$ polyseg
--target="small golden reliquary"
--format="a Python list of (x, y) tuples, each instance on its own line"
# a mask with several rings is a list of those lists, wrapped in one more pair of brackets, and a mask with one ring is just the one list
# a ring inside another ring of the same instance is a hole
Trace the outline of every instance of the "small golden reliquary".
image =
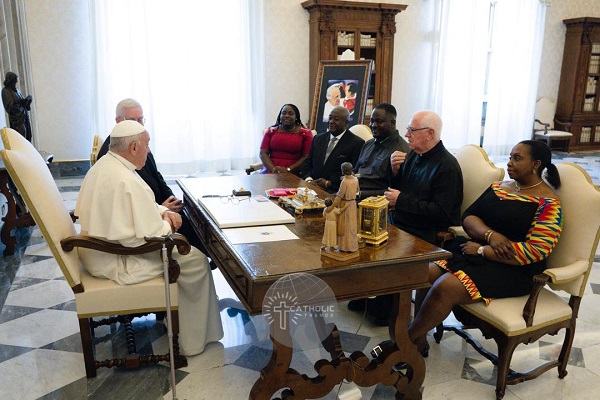
[(387, 221), (388, 202), (384, 196), (373, 196), (363, 200), (359, 203), (358, 222), (358, 236), (364, 239), (367, 244), (377, 246), (388, 240)]

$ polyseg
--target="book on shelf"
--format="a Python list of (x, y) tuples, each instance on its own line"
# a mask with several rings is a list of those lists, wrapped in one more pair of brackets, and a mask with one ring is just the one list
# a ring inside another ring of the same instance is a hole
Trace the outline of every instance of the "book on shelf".
[(600, 55), (594, 55), (590, 57), (589, 71), (590, 74), (598, 74), (600, 71)]
[(590, 142), (591, 130), (593, 128), (589, 127), (583, 127), (581, 128), (580, 137), (580, 142), (582, 143), (586, 143)]
[(597, 42), (592, 44), (592, 48), (591, 52), (594, 53), (600, 53), (600, 42)]
[(596, 126), (595, 129), (594, 142), (600, 142), (600, 126)]

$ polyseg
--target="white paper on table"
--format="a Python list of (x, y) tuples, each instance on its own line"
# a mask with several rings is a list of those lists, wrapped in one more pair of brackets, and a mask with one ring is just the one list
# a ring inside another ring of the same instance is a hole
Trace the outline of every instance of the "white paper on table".
[(253, 198), (243, 197), (236, 199), (239, 203), (234, 204), (231, 198), (227, 197), (201, 197), (198, 200), (221, 229), (254, 226), (275, 225), (295, 222), (295, 218), (282, 208), (276, 204), (270, 201), (264, 202), (260, 202)]
[(299, 239), (296, 235), (289, 230), (285, 225), (270, 225), (268, 226), (261, 226), (223, 229), (222, 232), (232, 244), (255, 243), (278, 241)]

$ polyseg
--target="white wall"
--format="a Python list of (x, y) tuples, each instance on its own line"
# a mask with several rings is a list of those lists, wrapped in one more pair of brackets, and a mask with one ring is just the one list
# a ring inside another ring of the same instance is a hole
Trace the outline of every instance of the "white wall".
[[(91, 53), (90, 15), (87, 1), (57, 0), (25, 0), (35, 91), (33, 95), (36, 102), (40, 142), (40, 148), (53, 153), (56, 160), (88, 159), (91, 146), (93, 120), (91, 102), (93, 95)], [(264, 125), (272, 124), (281, 105), (290, 101), (298, 106), (304, 121), (308, 121), (309, 101), (314, 89), (308, 87), (308, 61), (309, 41), (308, 12), (301, 7), (302, 0), (264, 0), (266, 94)], [(427, 107), (426, 100), (430, 88), (426, 87), (430, 54), (425, 50), (429, 41), (435, 38), (431, 30), (432, 22), (424, 19), (426, 9), (435, 5), (433, 0), (389, 0), (388, 3), (407, 4), (407, 9), (396, 16), (397, 31), (395, 41), (392, 102), (399, 111), (398, 124), (403, 127), (414, 111)], [(538, 94), (556, 99), (557, 94), (564, 42), (565, 29), (561, 19), (587, 16), (600, 17), (599, 0), (552, 0), (547, 15), (542, 64)]]
[(25, 0), (26, 15), (34, 88), (33, 94), (36, 107), (38, 132), (34, 131), (33, 135), (38, 135), (40, 149), (54, 154), (56, 160), (88, 159), (91, 148), (92, 126), (92, 70), (90, 58), (91, 50), (88, 1), (58, 0)]

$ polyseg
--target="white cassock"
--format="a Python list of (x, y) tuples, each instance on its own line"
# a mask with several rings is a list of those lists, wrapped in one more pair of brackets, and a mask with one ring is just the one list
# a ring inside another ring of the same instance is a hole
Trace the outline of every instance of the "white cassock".
[[(83, 233), (117, 243), (129, 247), (136, 247), (145, 243), (144, 236), (159, 236), (171, 233), (170, 225), (161, 216), (166, 207), (155, 203), (153, 192), (135, 171), (135, 167), (131, 162), (110, 151), (106, 156), (101, 158), (87, 173), (82, 184), (77, 201), (75, 213), (79, 218)], [(178, 261), (181, 271), (178, 279), (180, 332), (179, 339), (181, 354), (190, 355), (201, 353), (207, 343), (220, 340), (223, 336), (223, 332), (219, 309), (211, 271), (206, 256), (193, 246), (189, 254), (183, 256), (173, 250), (173, 258)], [(156, 253), (132, 256), (125, 256), (102, 253), (94, 250), (79, 248), (79, 256), (86, 270), (93, 276), (111, 279), (122, 285), (138, 283), (151, 279), (163, 274), (163, 263)]]

